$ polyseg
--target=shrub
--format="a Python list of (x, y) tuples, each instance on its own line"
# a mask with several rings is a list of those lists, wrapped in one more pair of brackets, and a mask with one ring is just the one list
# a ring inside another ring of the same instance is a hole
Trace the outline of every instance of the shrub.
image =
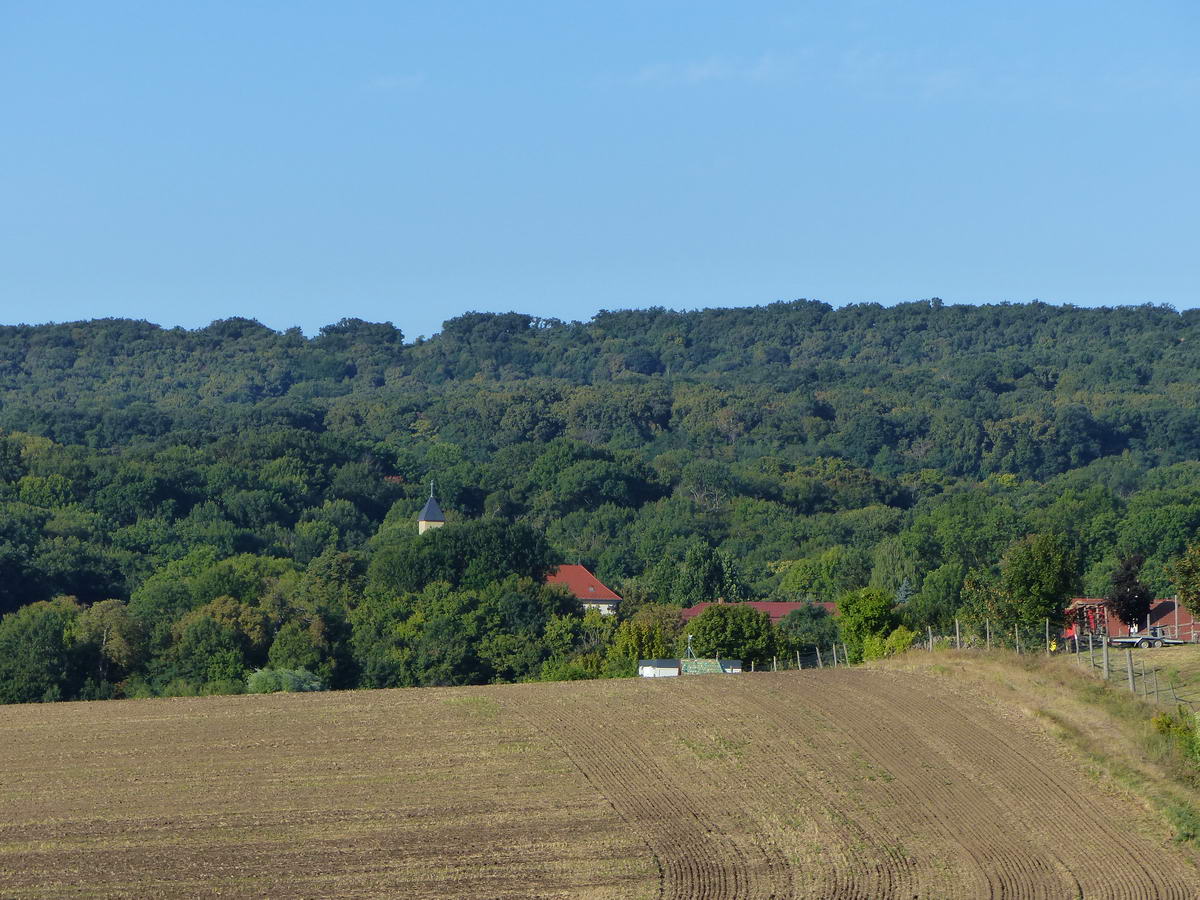
[(167, 697), (194, 697), (200, 695), (197, 686), (192, 682), (186, 679), (180, 678), (175, 678), (166, 684), (162, 691), (162, 696)]
[(246, 690), (250, 693), (301, 692), (322, 691), (326, 688), (317, 676), (305, 669), (288, 669), (262, 668), (254, 671), (247, 677)]
[(1181, 708), (1177, 713), (1164, 712), (1157, 714), (1152, 721), (1155, 731), (1171, 739), (1189, 761), (1195, 765), (1200, 766), (1200, 717)]
[(909, 650), (917, 638), (917, 633), (904, 626), (900, 625), (890, 633), (884, 642), (885, 653), (889, 656), (901, 654)]
[(200, 687), (200, 694), (204, 696), (220, 695), (241, 694), (246, 693), (246, 686), (241, 680), (227, 679), (220, 679), (206, 682)]
[(901, 624), (893, 630), (886, 638), (878, 634), (867, 635), (863, 640), (862, 649), (864, 661), (884, 658), (906, 652), (912, 645), (916, 638), (916, 633)]
[(151, 685), (144, 679), (139, 676), (132, 676), (118, 685), (118, 696), (130, 699), (143, 699), (155, 696), (155, 693)]
[(1168, 817), (1176, 829), (1175, 841), (1183, 843), (1190, 842), (1200, 843), (1200, 814), (1192, 806), (1181, 803), (1176, 803), (1167, 808)]

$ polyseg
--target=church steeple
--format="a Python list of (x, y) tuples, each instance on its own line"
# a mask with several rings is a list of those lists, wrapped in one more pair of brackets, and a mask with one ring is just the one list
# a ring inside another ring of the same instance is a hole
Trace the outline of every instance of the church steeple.
[(434, 496), (434, 484), (431, 480), (429, 497), (418, 518), (418, 533), (423, 535), (428, 529), (442, 527), (445, 523), (444, 515)]

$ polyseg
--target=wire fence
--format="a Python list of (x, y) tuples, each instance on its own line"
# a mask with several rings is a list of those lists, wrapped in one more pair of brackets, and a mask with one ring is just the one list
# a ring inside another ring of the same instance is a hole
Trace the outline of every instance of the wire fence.
[(761, 671), (776, 671), (847, 667), (851, 665), (848, 652), (844, 643), (833, 642), (823, 646), (813, 646), (803, 650), (798, 650), (773, 656), (770, 662), (760, 668), (752, 661), (745, 670), (750, 672)]
[[(1146, 664), (1146, 658), (1133, 652), (1134, 646), (1143, 649), (1163, 646), (1167, 642), (1200, 643), (1200, 625), (1156, 626), (1139, 634), (1110, 636), (1102, 632), (1081, 634), (1079, 627), (1065, 635), (1047, 619), (1039, 626), (1019, 625), (994, 627), (990, 621), (970, 624), (955, 619), (953, 633), (936, 633), (928, 626), (922, 639), (914, 640), (913, 649), (928, 651), (954, 649), (964, 651), (1003, 649), (1022, 654), (1072, 657), (1076, 663), (1101, 677), (1127, 686), (1130, 692), (1151, 702), (1180, 704), (1200, 712), (1200, 695), (1180, 685), (1174, 672), (1160, 666)], [(752, 662), (744, 671), (778, 671), (848, 667), (852, 665), (845, 643), (832, 642), (826, 646), (816, 646), (772, 657), (770, 663), (761, 667)], [(1133, 646), (1113, 645), (1114, 640), (1122, 642), (1134, 641)]]
[(1163, 702), (1186, 706), (1194, 712), (1200, 709), (1200, 697), (1181, 695), (1175, 682), (1175, 677), (1171, 672), (1156, 666), (1147, 667), (1145, 657), (1141, 655), (1135, 660), (1132, 646), (1112, 646), (1108, 640), (1097, 641), (1094, 635), (1089, 635), (1085, 650), (1081, 642), (1075, 641), (1074, 656), (1077, 662), (1105, 679), (1127, 684), (1129, 691), (1155, 703)]
[(1135, 656), (1134, 649), (1142, 651), (1178, 642), (1200, 643), (1200, 630), (1193, 625), (1181, 627), (1157, 626), (1145, 631), (1111, 636), (1101, 632), (1082, 634), (1077, 627), (1065, 636), (1046, 619), (1041, 626), (1018, 625), (993, 628), (989, 621), (971, 626), (956, 620), (953, 633), (939, 634), (928, 628), (921, 648), (929, 651), (940, 649), (977, 650), (1004, 649), (1021, 654), (1066, 655), (1104, 679), (1127, 685), (1130, 692), (1155, 703), (1182, 704), (1194, 710), (1200, 710), (1200, 697), (1176, 682), (1176, 674), (1162, 666), (1147, 665), (1147, 658), (1140, 653)]

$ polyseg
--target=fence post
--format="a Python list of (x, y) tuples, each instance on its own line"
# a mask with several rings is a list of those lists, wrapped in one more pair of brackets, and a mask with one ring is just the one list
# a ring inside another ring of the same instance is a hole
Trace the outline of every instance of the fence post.
[(798, 650), (796, 650), (796, 654), (797, 669), (802, 671), (802, 662), (801, 664), (800, 654)]
[(1157, 705), (1160, 702), (1159, 697), (1159, 686), (1157, 674), (1159, 669), (1155, 668), (1153, 669), (1154, 681), (1154, 701)]
[(1147, 698), (1148, 694), (1149, 683), (1146, 676), (1144, 661), (1144, 656), (1139, 659), (1139, 666), (1142, 683), (1142, 696)]
[(1130, 648), (1126, 648), (1126, 662), (1127, 676), (1129, 689), (1131, 693), (1136, 693), (1135, 687), (1132, 658), (1132, 651)]
[(1014, 636), (1015, 652), (1019, 655), (1021, 652), (1021, 648), (1019, 634), (1019, 626), (1014, 624)]
[(932, 653), (933, 647), (933, 641), (932, 630), (931, 625), (927, 625), (928, 644), (928, 648)]
[(1049, 620), (1047, 616), (1045, 620), (1045, 652), (1048, 657), (1050, 653), (1050, 633)]
[(833, 667), (836, 668), (838, 664), (836, 650), (836, 643), (831, 644), (831, 650), (833, 662)]
[(848, 668), (850, 665), (846, 646), (843, 641), (842, 647), (843, 653), (843, 660)]
[(1104, 679), (1108, 680), (1110, 676), (1109, 653), (1109, 645), (1106, 635), (1102, 647), (1102, 654), (1103, 658), (1102, 662), (1103, 674)]
[(986, 648), (990, 651), (992, 642), (991, 639), (990, 620), (985, 619), (986, 641)]
[(823, 661), (821, 656), (821, 652), (819, 646), (815, 647), (818, 665), (818, 668), (823, 668)]
[(955, 636), (956, 650), (961, 650), (960, 626), (959, 621), (956, 617), (955, 620)]

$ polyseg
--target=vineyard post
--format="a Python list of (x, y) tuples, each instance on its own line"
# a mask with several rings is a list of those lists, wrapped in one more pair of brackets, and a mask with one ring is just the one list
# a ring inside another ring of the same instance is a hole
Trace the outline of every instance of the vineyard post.
[(819, 646), (815, 646), (817, 659), (818, 668), (823, 668), (823, 663)]
[(1126, 665), (1128, 685), (1131, 693), (1136, 693), (1135, 686), (1133, 669), (1132, 652), (1131, 648), (1126, 648)]
[(833, 667), (836, 668), (838, 664), (837, 658), (836, 647), (835, 643), (831, 645), (831, 650), (833, 663)]
[(801, 662), (799, 650), (796, 650), (795, 655), (796, 655), (797, 669), (800, 670), (802, 669), (802, 664)]
[(991, 648), (991, 641), (990, 620), (985, 620), (986, 638), (986, 645), (989, 652)]
[(928, 644), (928, 648), (931, 653), (933, 649), (933, 641), (932, 630), (931, 625), (927, 625)]
[(955, 617), (955, 638), (956, 650), (961, 650), (961, 646), (960, 629), (959, 620)]
[(1018, 655), (1021, 653), (1021, 649), (1019, 631), (1019, 626), (1015, 624), (1014, 627), (1014, 637), (1015, 651)]
[(1089, 666), (1093, 669), (1095, 668), (1093, 638), (1093, 635), (1089, 632)]
[(848, 652), (846, 646), (843, 641), (842, 647), (843, 655), (843, 659), (847, 668), (850, 665), (848, 657)]
[(755, 661), (751, 659), (751, 672), (754, 673), (755, 671)]
[(1078, 633), (1078, 627), (1077, 625), (1074, 636), (1074, 645), (1076, 660), (1077, 663), (1081, 664), (1080, 647)]
[(778, 671), (778, 665), (777, 656), (773, 655), (773, 667), (772, 671)]
[(1045, 652), (1048, 657), (1050, 653), (1050, 628), (1048, 616), (1045, 620)]
[(1102, 651), (1103, 661), (1102, 659), (1103, 676), (1105, 680), (1109, 680), (1110, 676), (1109, 653), (1109, 646), (1107, 638), (1106, 636), (1102, 646)]

